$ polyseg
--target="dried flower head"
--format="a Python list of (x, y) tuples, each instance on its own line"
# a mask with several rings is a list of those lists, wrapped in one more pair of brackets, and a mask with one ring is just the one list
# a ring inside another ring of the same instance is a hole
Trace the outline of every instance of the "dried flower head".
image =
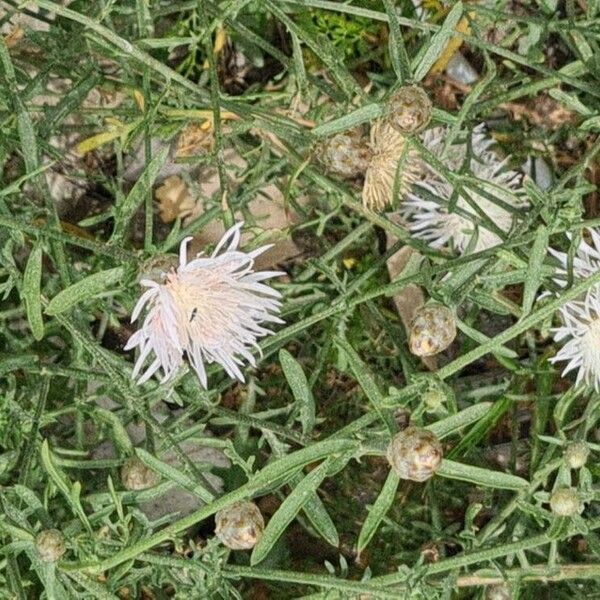
[(193, 211), (196, 205), (196, 200), (192, 197), (186, 184), (180, 177), (175, 175), (166, 178), (162, 185), (155, 190), (155, 197), (159, 205), (159, 212), (161, 220), (165, 223), (173, 222), (177, 217), (184, 218), (189, 216)]
[(367, 139), (360, 128), (356, 128), (348, 131), (339, 133), (335, 135), (322, 144), (318, 151), (318, 157), (320, 161), (326, 168), (330, 172), (350, 179), (355, 178), (364, 174), (368, 166), (371, 156), (371, 151)]
[(402, 134), (413, 134), (422, 131), (427, 125), (431, 119), (432, 107), (432, 103), (426, 92), (421, 87), (414, 85), (401, 87), (389, 101), (387, 118), (391, 127)]
[(140, 491), (155, 486), (160, 480), (160, 476), (151, 469), (136, 456), (128, 459), (121, 468), (121, 480), (125, 489), (133, 491)]
[(48, 529), (40, 532), (35, 539), (35, 545), (38, 553), (42, 561), (50, 563), (57, 562), (66, 553), (66, 546), (63, 534), (58, 529)]
[(387, 455), (389, 463), (400, 478), (419, 482), (423, 482), (433, 476), (441, 464), (443, 454), (442, 445), (433, 432), (413, 426), (411, 426), (395, 435), (388, 448)]
[(183, 361), (184, 352), (203, 386), (207, 387), (206, 363), (219, 363), (231, 378), (245, 381), (240, 368), (245, 361), (255, 366), (255, 359), (249, 349), (258, 348), (257, 339), (271, 333), (262, 323), (283, 323), (277, 316), (280, 310), (279, 293), (262, 282), (283, 273), (274, 271), (253, 272), (254, 260), (271, 246), (265, 246), (248, 253), (238, 250), (241, 222), (226, 232), (210, 257), (198, 256), (188, 262), (187, 245), (192, 238), (185, 238), (180, 245), (179, 266), (169, 272), (161, 283), (145, 279), (140, 282), (147, 290), (143, 293), (132, 314), (132, 322), (136, 321), (144, 308), (148, 308), (147, 315), (140, 329), (130, 337), (124, 350), (139, 347), (139, 354), (132, 375), (137, 378), (148, 358), (153, 358), (137, 382), (143, 383), (162, 369), (162, 383), (172, 380)]
[(187, 157), (199, 154), (204, 154), (211, 151), (214, 145), (214, 136), (211, 122), (208, 120), (202, 123), (190, 123), (184, 128), (177, 139), (176, 150), (176, 158)]
[(565, 464), (571, 469), (580, 469), (586, 464), (591, 450), (585, 442), (573, 442), (567, 446), (564, 456)]
[(410, 331), (409, 344), (411, 353), (419, 357), (435, 355), (448, 348), (457, 335), (455, 315), (449, 308), (437, 303), (424, 306), (417, 310), (413, 319)]
[(223, 509), (216, 514), (215, 519), (216, 524), (215, 533), (224, 545), (234, 550), (243, 550), (253, 548), (256, 544), (261, 539), (265, 526), (263, 517), (257, 505), (252, 502), (237, 502)]
[[(439, 248), (450, 242), (461, 252), (466, 251), (473, 237), (477, 234), (474, 250), (479, 251), (492, 247), (503, 241), (498, 232), (508, 234), (515, 222), (515, 211), (528, 205), (520, 189), (521, 173), (506, 169), (507, 159), (501, 160), (498, 155), (489, 149), (493, 142), (484, 135), (483, 128), (480, 126), (474, 130), (471, 139), (472, 154), (469, 167), (472, 173), (478, 180), (477, 191), (470, 185), (461, 189), (456, 202), (456, 208), (450, 213), (449, 205), (454, 193), (454, 185), (428, 163), (421, 161), (421, 179), (413, 185), (401, 207), (401, 212), (414, 236), (426, 240), (433, 248)], [(438, 127), (426, 131), (421, 138), (424, 144), (451, 172), (458, 172), (466, 160), (468, 148), (467, 143), (454, 143), (446, 154), (444, 148), (448, 128)], [(477, 207), (494, 225), (498, 231), (490, 229), (481, 223), (481, 214), (472, 207)]]
[(550, 498), (550, 506), (553, 513), (558, 516), (570, 517), (579, 514), (583, 511), (583, 505), (580, 497), (576, 489), (572, 488), (560, 488), (553, 492)]
[(588, 292), (583, 300), (575, 300), (568, 302), (559, 309), (559, 314), (563, 325), (554, 329), (553, 334), (554, 340), (559, 343), (566, 342), (555, 356), (549, 360), (553, 363), (566, 360), (567, 364), (561, 374), (562, 378), (571, 371), (577, 370), (576, 385), (584, 384), (593, 387), (596, 391), (600, 391), (600, 285)]
[(370, 137), (371, 157), (365, 175), (365, 179), (362, 194), (363, 205), (367, 208), (374, 211), (382, 211), (394, 201), (394, 186), (397, 177), (397, 190), (400, 198), (409, 192), (414, 181), (418, 178), (420, 165), (419, 156), (415, 149), (407, 146), (406, 139), (386, 121), (380, 120), (371, 127)]

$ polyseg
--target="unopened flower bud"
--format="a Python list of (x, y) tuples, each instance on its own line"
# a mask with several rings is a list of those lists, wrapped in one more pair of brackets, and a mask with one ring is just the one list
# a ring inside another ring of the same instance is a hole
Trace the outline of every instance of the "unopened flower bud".
[(319, 149), (318, 158), (328, 171), (346, 178), (353, 178), (365, 174), (370, 162), (371, 156), (371, 150), (368, 143), (368, 138), (364, 135), (360, 129), (354, 129), (349, 131), (336, 134), (322, 145)]
[(42, 561), (49, 563), (56, 563), (65, 554), (66, 550), (65, 540), (61, 532), (56, 529), (47, 529), (49, 530), (44, 530), (38, 534), (35, 540), (36, 549)]
[(396, 435), (388, 447), (387, 458), (393, 469), (401, 479), (405, 479), (420, 482), (424, 481), (430, 478), (440, 466), (443, 454), (442, 446), (435, 434), (430, 431), (413, 426), (411, 426)]
[(583, 509), (583, 506), (577, 490), (570, 488), (561, 488), (552, 493), (550, 500), (550, 506), (553, 513), (558, 516), (570, 517), (581, 513)]
[(121, 480), (125, 489), (132, 491), (138, 491), (153, 487), (159, 482), (160, 476), (151, 469), (136, 456), (128, 459), (121, 468)]
[(487, 586), (485, 593), (485, 600), (511, 600), (512, 596), (509, 587), (505, 584), (496, 584)]
[(448, 308), (440, 304), (430, 304), (417, 310), (411, 325), (409, 343), (411, 352), (415, 355), (421, 357), (435, 355), (448, 348), (456, 336), (456, 322), (453, 312)]
[(233, 550), (243, 550), (253, 548), (261, 538), (264, 530), (264, 520), (260, 511), (256, 504), (252, 502), (237, 502), (223, 509), (216, 514), (215, 519), (216, 523), (215, 534), (224, 545)]
[(575, 442), (567, 446), (564, 456), (565, 464), (571, 469), (580, 469), (586, 464), (590, 451), (589, 447), (583, 442)]
[(388, 119), (391, 126), (399, 132), (403, 134), (413, 134), (422, 131), (427, 125), (431, 118), (432, 108), (432, 104), (427, 94), (421, 87), (415, 86), (406, 86), (399, 89), (397, 93), (390, 99), (388, 107)]

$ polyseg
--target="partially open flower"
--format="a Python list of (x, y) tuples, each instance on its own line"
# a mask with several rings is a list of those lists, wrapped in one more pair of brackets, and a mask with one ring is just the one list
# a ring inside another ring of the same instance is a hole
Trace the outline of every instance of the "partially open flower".
[(390, 100), (388, 106), (388, 120), (391, 126), (397, 131), (403, 134), (413, 134), (422, 131), (427, 125), (431, 119), (432, 107), (432, 103), (427, 94), (421, 87), (414, 85), (401, 87)]
[(436, 355), (448, 348), (455, 338), (457, 333), (454, 313), (448, 308), (440, 304), (430, 304), (420, 308), (416, 312), (411, 325), (409, 343), (411, 353), (419, 357)]
[(368, 166), (371, 156), (371, 151), (367, 139), (360, 128), (356, 128), (348, 131), (339, 133), (335, 135), (322, 144), (318, 150), (318, 158), (328, 171), (346, 178), (355, 178), (364, 174)]
[(127, 490), (136, 491), (143, 490), (155, 486), (160, 480), (160, 476), (151, 469), (136, 456), (128, 459), (121, 468), (121, 479), (124, 486)]
[(419, 482), (423, 482), (433, 476), (441, 464), (443, 454), (442, 445), (433, 432), (413, 426), (411, 426), (396, 434), (388, 448), (387, 455), (389, 463), (400, 478)]
[[(433, 165), (421, 160), (422, 177), (415, 182), (400, 207), (402, 216), (408, 223), (411, 233), (416, 237), (426, 240), (434, 248), (440, 248), (450, 242), (461, 252), (466, 252), (473, 237), (478, 235), (471, 249), (480, 251), (500, 244), (516, 222), (516, 212), (528, 205), (520, 187), (522, 175), (506, 168), (507, 159), (501, 160), (489, 147), (494, 143), (484, 135), (483, 127), (474, 129), (471, 140), (472, 155), (469, 164), (470, 170), (477, 181), (468, 182), (456, 193), (456, 187)], [(449, 132), (447, 128), (438, 127), (425, 131), (421, 141), (433, 155), (453, 173), (459, 173), (465, 162), (469, 149), (467, 143), (461, 142), (453, 143), (445, 154), (445, 140)], [(450, 206), (452, 200), (456, 201), (452, 212)], [(492, 224), (485, 223), (483, 216)]]
[(581, 513), (584, 508), (577, 490), (570, 488), (559, 488), (550, 496), (550, 506), (553, 513), (558, 516), (568, 517), (577, 515)]
[(363, 205), (368, 209), (378, 212), (383, 210), (394, 201), (394, 185), (397, 184), (397, 192), (399, 197), (405, 196), (410, 190), (413, 183), (418, 178), (420, 165), (419, 156), (416, 150), (407, 146), (406, 139), (386, 121), (380, 120), (372, 126), (370, 136), (370, 145), (372, 153), (365, 175), (365, 179), (362, 194)]
[(249, 349), (258, 348), (257, 339), (272, 332), (261, 323), (283, 323), (276, 315), (280, 311), (279, 293), (262, 282), (283, 273), (274, 271), (253, 272), (254, 260), (271, 246), (264, 246), (247, 254), (237, 249), (240, 239), (241, 222), (226, 232), (210, 257), (199, 256), (188, 262), (187, 245), (192, 238), (185, 238), (180, 246), (179, 266), (168, 273), (163, 283), (147, 279), (140, 282), (146, 289), (134, 309), (131, 322), (136, 321), (144, 308), (148, 307), (148, 313), (140, 329), (130, 337), (124, 350), (139, 347), (139, 354), (131, 377), (137, 378), (148, 358), (153, 358), (138, 382), (143, 383), (162, 369), (162, 383), (175, 377), (185, 354), (204, 388), (208, 387), (205, 363), (218, 362), (230, 377), (245, 381), (240, 368), (246, 361), (253, 365), (257, 362)]
[(261, 513), (257, 505), (252, 502), (237, 502), (223, 509), (216, 514), (215, 519), (216, 523), (215, 534), (225, 546), (234, 550), (252, 549), (261, 538), (263, 533), (265, 524)]
[(585, 466), (590, 453), (588, 445), (583, 442), (575, 442), (568, 445), (565, 452), (564, 457), (566, 465), (571, 469), (579, 469)]
[(44, 530), (38, 534), (35, 540), (35, 545), (38, 553), (42, 561), (49, 563), (55, 563), (66, 553), (66, 546), (64, 537), (60, 531), (56, 529), (47, 529), (49, 530)]
[[(564, 304), (558, 311), (563, 325), (553, 330), (554, 341), (564, 344), (557, 354), (549, 360), (553, 363), (566, 360), (567, 364), (560, 376), (564, 376), (572, 370), (577, 370), (576, 385), (584, 384), (593, 387), (596, 391), (600, 391), (600, 284), (589, 289), (585, 295)], [(600, 269), (600, 233), (593, 229), (585, 229), (591, 243), (581, 239), (572, 262), (573, 277), (585, 279)], [(559, 261), (560, 265), (556, 268), (554, 281), (563, 288), (568, 284), (569, 259), (567, 254), (550, 248), (548, 252)]]
[(554, 340), (559, 343), (566, 342), (555, 356), (550, 359), (552, 363), (560, 361), (567, 361), (567, 365), (560, 375), (564, 377), (569, 371), (577, 370), (576, 385), (584, 384), (593, 387), (596, 391), (600, 391), (600, 288), (598, 286), (588, 292), (583, 300), (575, 300), (568, 302), (558, 310), (562, 321), (562, 326), (553, 330)]

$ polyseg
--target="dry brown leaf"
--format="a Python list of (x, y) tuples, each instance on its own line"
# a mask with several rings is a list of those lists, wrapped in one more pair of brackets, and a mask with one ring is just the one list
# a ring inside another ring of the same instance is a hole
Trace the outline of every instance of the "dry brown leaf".
[(186, 183), (178, 176), (169, 176), (155, 192), (155, 197), (159, 204), (159, 211), (161, 220), (165, 223), (173, 222), (177, 217), (184, 218), (192, 214), (196, 206), (196, 202), (190, 193)]
[[(415, 284), (409, 284), (393, 296), (394, 304), (404, 326), (408, 337), (415, 312), (425, 304), (425, 295), (423, 289)], [(408, 246), (404, 246), (387, 260), (387, 267), (391, 282), (401, 276), (411, 257), (419, 253)], [(421, 358), (422, 362), (429, 370), (433, 371), (437, 370), (437, 361), (435, 356)], [(397, 242), (397, 238), (386, 232), (386, 241), (388, 250)], [(392, 216), (392, 220), (396, 220)]]

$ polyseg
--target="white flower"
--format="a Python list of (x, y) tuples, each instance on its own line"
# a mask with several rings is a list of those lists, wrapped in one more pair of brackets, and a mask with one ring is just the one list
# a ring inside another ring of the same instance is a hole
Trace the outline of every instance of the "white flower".
[(245, 381), (240, 368), (245, 361), (255, 366), (255, 358), (249, 350), (253, 347), (259, 349), (256, 339), (273, 332), (261, 326), (262, 322), (283, 323), (276, 315), (280, 311), (279, 292), (260, 282), (283, 274), (275, 271), (253, 272), (254, 259), (271, 246), (265, 246), (248, 253), (237, 250), (242, 222), (226, 232), (209, 258), (200, 255), (188, 262), (187, 245), (191, 237), (184, 239), (180, 245), (179, 266), (167, 274), (163, 284), (145, 278), (140, 283), (147, 288), (135, 307), (131, 320), (136, 321), (143, 309), (148, 307), (148, 313), (140, 329), (128, 340), (125, 351), (139, 346), (139, 354), (132, 375), (135, 380), (150, 356), (151, 362), (137, 382), (142, 384), (161, 368), (163, 383), (172, 379), (183, 362), (184, 352), (203, 386), (207, 387), (205, 363), (218, 362), (230, 377)]
[(568, 361), (567, 365), (561, 374), (562, 378), (571, 371), (578, 369), (576, 385), (584, 383), (595, 388), (596, 391), (600, 391), (600, 286), (597, 286), (587, 293), (584, 300), (577, 300), (566, 303), (559, 311), (563, 325), (553, 330), (555, 342), (562, 342), (568, 340), (556, 355), (549, 360), (553, 363), (560, 361)]
[[(567, 361), (567, 365), (561, 374), (562, 377), (573, 370), (578, 369), (576, 384), (584, 383), (600, 391), (600, 284), (588, 290), (584, 297), (568, 302), (558, 310), (563, 325), (553, 330), (554, 340), (559, 343), (567, 341), (551, 362)], [(592, 243), (581, 240), (574, 257), (572, 266), (574, 277), (585, 279), (600, 270), (600, 233), (592, 229), (587, 229)], [(561, 264), (556, 270), (555, 282), (564, 288), (568, 281), (567, 271), (568, 265), (568, 254), (550, 249), (549, 251)]]
[[(517, 210), (528, 205), (520, 191), (521, 174), (506, 168), (507, 159), (502, 160), (489, 148), (495, 142), (485, 136), (482, 124), (473, 131), (471, 138), (472, 156), (470, 162), (470, 171), (478, 179), (477, 186), (484, 192), (485, 196), (476, 192), (471, 186), (463, 188), (456, 201), (456, 210), (450, 213), (447, 207), (453, 196), (454, 186), (439, 173), (434, 166), (422, 161), (421, 181), (414, 183), (401, 207), (401, 212), (414, 236), (426, 240), (433, 248), (439, 248), (451, 241), (461, 253), (466, 250), (474, 234), (478, 236), (473, 251), (481, 251), (503, 242), (498, 233), (481, 225), (482, 218), (469, 202), (466, 196), (494, 223), (498, 230), (507, 234), (514, 225), (514, 215), (489, 197), (491, 197)], [(468, 147), (466, 143), (454, 143), (445, 155), (443, 154), (448, 128), (436, 127), (424, 132), (422, 142), (451, 172), (459, 172), (467, 156)], [(429, 195), (436, 197), (436, 202)]]
[[(600, 233), (594, 229), (585, 228), (591, 239), (592, 244), (588, 244), (584, 239), (581, 240), (578, 247), (572, 262), (573, 276), (579, 278), (586, 278), (600, 270)], [(557, 259), (561, 264), (561, 268), (556, 269), (557, 274), (555, 279), (556, 283), (564, 287), (567, 283), (568, 278), (567, 274), (568, 262), (568, 254), (549, 248), (549, 253)], [(569, 238), (573, 237), (567, 233)]]

